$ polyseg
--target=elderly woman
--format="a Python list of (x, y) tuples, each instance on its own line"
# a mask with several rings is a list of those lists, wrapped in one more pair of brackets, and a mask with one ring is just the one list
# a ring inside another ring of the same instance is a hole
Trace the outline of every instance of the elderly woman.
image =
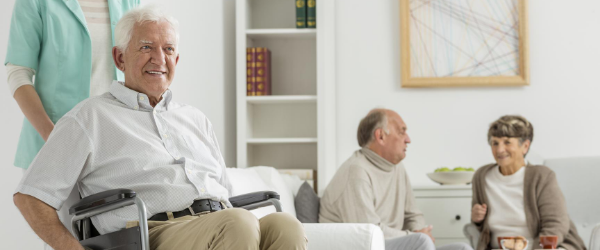
[(533, 128), (530, 122), (520, 116), (503, 116), (491, 124), (487, 136), (492, 152), (496, 162), (479, 168), (473, 178), (473, 194), (471, 219), (481, 233), (476, 249), (480, 250), (501, 248), (498, 244), (498, 237), (507, 236), (524, 236), (529, 242), (528, 249), (540, 249), (539, 237), (549, 235), (558, 236), (558, 247), (570, 250), (585, 249), (584, 243), (578, 235), (575, 227), (568, 216), (564, 198), (556, 179), (555, 172), (544, 166), (527, 164), (524, 159), (530, 147), (533, 137)]

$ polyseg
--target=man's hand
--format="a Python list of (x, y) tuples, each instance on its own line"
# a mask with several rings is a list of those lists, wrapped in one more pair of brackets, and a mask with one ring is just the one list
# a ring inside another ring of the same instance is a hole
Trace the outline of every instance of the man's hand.
[(481, 205), (479, 204), (475, 204), (472, 209), (471, 218), (472, 221), (476, 223), (479, 223), (483, 221), (487, 212), (487, 205), (485, 204)]
[(31, 227), (38, 236), (54, 249), (59, 250), (85, 250), (74, 237), (63, 225), (60, 221), (56, 210), (52, 207), (32, 196), (20, 193), (16, 193), (13, 198), (15, 204)]
[(433, 227), (434, 226), (430, 225), (424, 228), (419, 230), (415, 230), (414, 232), (422, 233), (428, 235), (431, 239), (434, 243), (435, 242), (435, 238), (433, 237), (431, 233)]

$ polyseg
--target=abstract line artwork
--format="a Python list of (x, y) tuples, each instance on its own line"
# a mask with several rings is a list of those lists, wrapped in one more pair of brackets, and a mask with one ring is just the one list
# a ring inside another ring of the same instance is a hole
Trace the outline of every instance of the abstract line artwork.
[(409, 87), (489, 85), (528, 85), (526, 42), (525, 0), (401, 0), (402, 65), (403, 85)]

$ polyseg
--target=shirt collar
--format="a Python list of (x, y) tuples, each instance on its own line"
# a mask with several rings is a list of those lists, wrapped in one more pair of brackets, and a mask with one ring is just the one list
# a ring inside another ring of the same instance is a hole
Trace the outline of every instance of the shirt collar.
[(148, 97), (146, 94), (135, 91), (125, 86), (123, 82), (114, 80), (112, 84), (109, 92), (117, 99), (123, 103), (130, 108), (136, 110), (153, 110), (151, 109), (167, 110), (172, 97), (171, 91), (168, 89), (163, 93), (161, 101), (157, 104), (154, 108), (150, 105)]
[(382, 170), (388, 172), (392, 171), (395, 167), (396, 165), (393, 164), (379, 155), (368, 148), (364, 147), (360, 150), (365, 156), (373, 165)]

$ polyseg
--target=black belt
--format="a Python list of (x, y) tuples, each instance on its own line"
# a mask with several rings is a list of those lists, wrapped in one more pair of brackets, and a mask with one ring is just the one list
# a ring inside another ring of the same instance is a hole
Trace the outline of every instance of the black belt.
[[(218, 211), (225, 208), (220, 202), (208, 199), (204, 199), (202, 200), (195, 200), (191, 206), (186, 209), (177, 212), (173, 212), (174, 219), (176, 218), (189, 215), (193, 215), (201, 213)], [(156, 221), (166, 221), (169, 219), (167, 213), (163, 212), (164, 213), (159, 213), (152, 216), (149, 220)]]

